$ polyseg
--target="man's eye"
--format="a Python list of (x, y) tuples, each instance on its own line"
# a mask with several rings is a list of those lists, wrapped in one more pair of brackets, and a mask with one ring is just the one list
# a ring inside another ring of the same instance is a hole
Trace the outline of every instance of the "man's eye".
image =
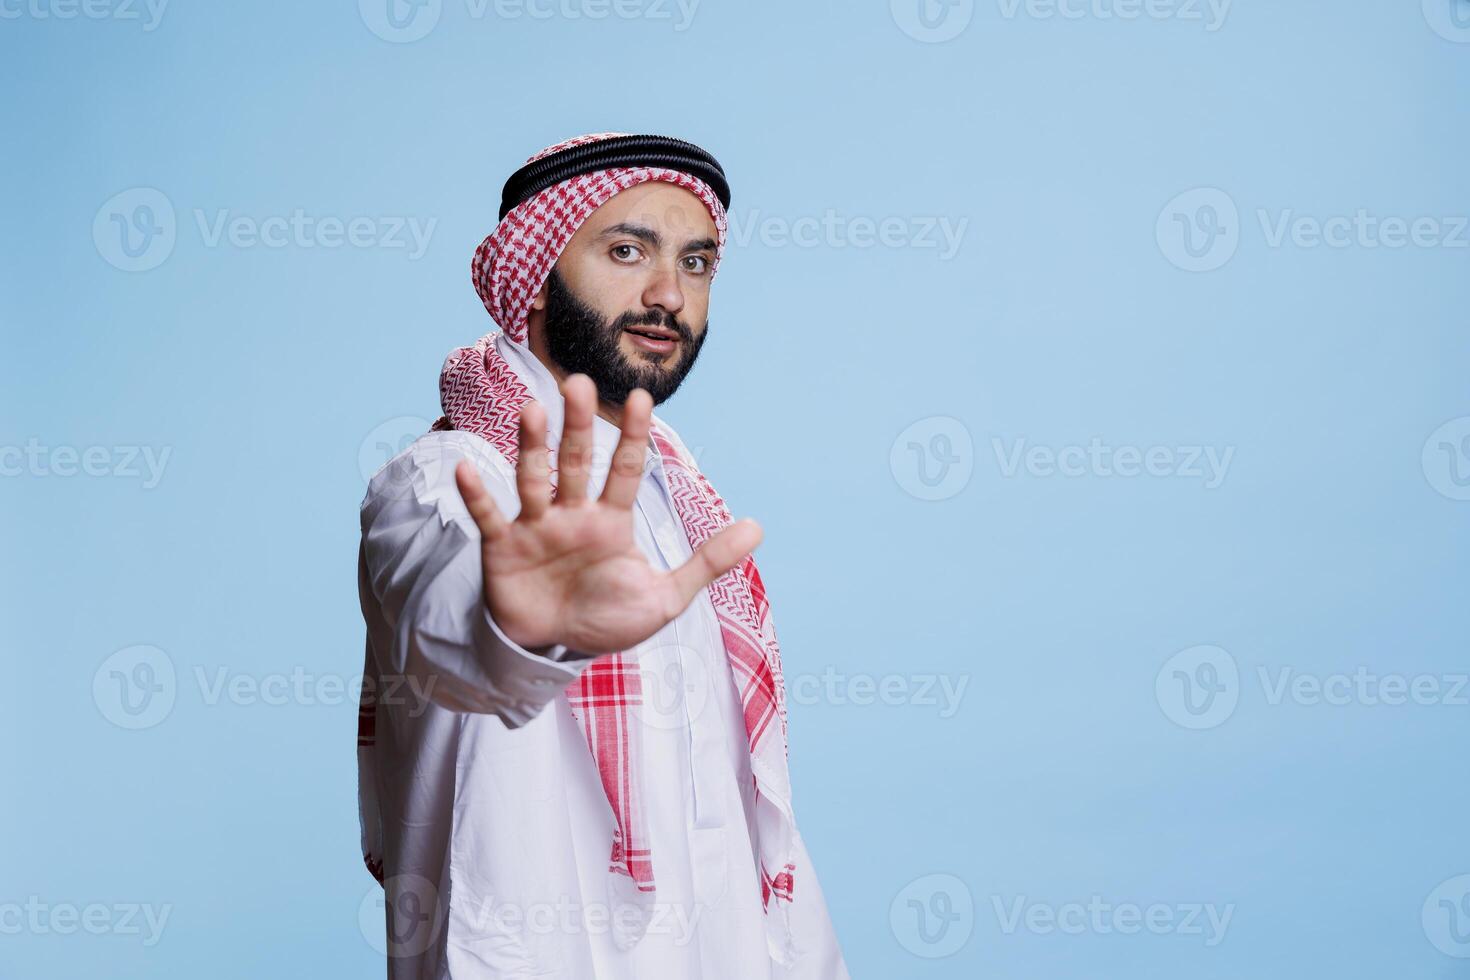
[(639, 255), (639, 251), (634, 245), (624, 243), (614, 246), (611, 251), (612, 256), (619, 261), (625, 262), (635, 260)]
[(684, 257), (684, 264), (686, 271), (697, 274), (701, 274), (708, 269), (709, 262), (706, 257), (697, 255), (692, 255)]

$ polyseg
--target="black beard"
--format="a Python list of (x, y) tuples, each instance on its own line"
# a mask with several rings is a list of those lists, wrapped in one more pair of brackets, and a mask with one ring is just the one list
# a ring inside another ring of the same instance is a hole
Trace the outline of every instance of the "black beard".
[[(708, 332), (708, 326), (696, 337), (691, 329), (665, 310), (651, 309), (640, 313), (627, 311), (608, 323), (597, 311), (573, 294), (554, 268), (549, 275), (545, 321), (545, 337), (550, 358), (567, 373), (585, 373), (594, 381), (601, 401), (621, 406), (636, 387), (647, 389), (655, 405), (661, 404), (676, 391), (695, 363)], [(653, 324), (677, 332), (680, 339), (678, 360), (668, 369), (655, 363), (658, 356), (647, 352), (645, 361), (633, 361), (618, 347), (624, 328)]]

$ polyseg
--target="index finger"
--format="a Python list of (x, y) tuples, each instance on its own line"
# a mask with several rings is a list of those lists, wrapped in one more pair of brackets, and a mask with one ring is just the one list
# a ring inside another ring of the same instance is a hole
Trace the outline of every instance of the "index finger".
[(468, 510), (485, 540), (492, 540), (502, 534), (507, 524), (490, 494), (484, 486), (473, 464), (466, 459), (461, 459), (454, 470), (456, 484)]

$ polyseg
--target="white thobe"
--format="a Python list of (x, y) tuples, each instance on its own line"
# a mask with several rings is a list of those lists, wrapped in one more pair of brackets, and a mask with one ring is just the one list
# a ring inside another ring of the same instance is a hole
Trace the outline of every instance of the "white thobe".
[[(364, 834), (382, 844), (391, 978), (565, 978), (569, 980), (753, 980), (770, 977), (828, 980), (848, 977), (816, 875), (798, 832), (791, 918), (796, 959), (784, 968), (769, 953), (754, 840), (754, 803), (748, 744), (740, 702), (707, 591), (634, 652), (643, 678), (641, 782), (657, 895), (647, 934), (628, 950), (614, 936), (624, 910), (608, 892), (614, 820), (588, 745), (563, 691), (592, 659), (562, 646), (529, 652), (503, 635), (484, 603), (480, 535), (454, 484), (454, 463), (468, 458), (507, 519), (519, 511), (513, 468), (487, 441), (470, 432), (426, 433), (373, 477), (361, 509), (360, 591), (367, 628), (367, 676), (380, 694), (372, 772), (363, 784)], [(676, 568), (692, 553), (667, 488), (659, 455), (650, 446), (632, 514), (635, 542), (656, 569)], [(557, 448), (564, 408), (555, 378), (527, 348), (499, 336), (497, 348), (548, 414), (548, 444)], [(588, 493), (600, 492), (620, 432), (598, 416)]]

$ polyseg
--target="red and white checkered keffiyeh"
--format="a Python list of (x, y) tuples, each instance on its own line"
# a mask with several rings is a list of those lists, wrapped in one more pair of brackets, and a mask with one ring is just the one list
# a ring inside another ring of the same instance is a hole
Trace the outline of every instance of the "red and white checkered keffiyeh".
[[(743, 707), (756, 799), (755, 834), (771, 952), (779, 962), (789, 962), (793, 953), (789, 906), (792, 899), (795, 837), (787, 763), (786, 714), (780, 655), (765, 590), (753, 558), (749, 556), (707, 589), (719, 623), (725, 652)], [(510, 211), (476, 252), (472, 267), (476, 289), (494, 319), (513, 340), (524, 343), (529, 302), (540, 289), (559, 254), (583, 221), (618, 191), (649, 180), (664, 180), (690, 189), (709, 207), (723, 248), (726, 229), (724, 208), (708, 185), (689, 174), (655, 168), (616, 168), (573, 178), (545, 190)], [(639, 908), (642, 917), (631, 932), (617, 934), (624, 947), (636, 943), (646, 930), (655, 897), (655, 856), (651, 854), (640, 777), (641, 729), (636, 722), (643, 695), (637, 660), (621, 653), (598, 657), (565, 692), (573, 715), (583, 729), (615, 820), (609, 867), (613, 900)], [(455, 350), (447, 358), (439, 381), (444, 415), (433, 428), (469, 431), (484, 437), (514, 466), (517, 458), (520, 413), (531, 394), (495, 348), (493, 331), (471, 346)], [(729, 511), (671, 427), (655, 416), (651, 437), (690, 547), (695, 548), (732, 521)], [(556, 144), (531, 159), (571, 146), (619, 134), (598, 134)], [(364, 708), (364, 723), (370, 745), (373, 709)], [(370, 869), (381, 858), (366, 853)]]
[[(620, 191), (652, 179), (682, 186), (699, 197), (709, 210), (717, 230), (717, 252), (710, 271), (713, 278), (723, 250), (727, 229), (726, 211), (714, 192), (704, 181), (681, 171), (652, 167), (618, 167), (577, 176), (547, 188), (509, 211), (476, 251), (472, 260), (472, 282), (491, 317), (515, 342), (525, 343), (529, 307), (569, 240), (589, 215)], [(550, 146), (531, 157), (527, 163), (568, 148), (626, 134), (601, 133), (581, 136)]]

